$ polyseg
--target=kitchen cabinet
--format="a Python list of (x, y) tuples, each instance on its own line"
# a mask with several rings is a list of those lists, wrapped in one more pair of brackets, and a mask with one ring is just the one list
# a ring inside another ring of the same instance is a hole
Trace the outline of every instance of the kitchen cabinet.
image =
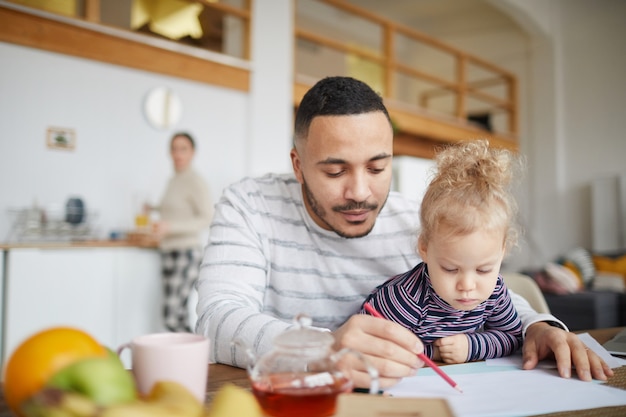
[[(4, 297), (3, 296), (4, 287), (5, 265), (5, 257), (6, 251), (0, 248), (0, 335), (2, 335), (3, 330), (3, 313), (4, 309), (3, 302)], [(3, 348), (4, 350), (3, 343), (0, 343), (0, 365), (2, 365), (1, 358), (4, 357)], [(0, 342), (2, 341), (0, 338)]]
[[(166, 331), (162, 323), (162, 295), (161, 276), (159, 252), (155, 250), (141, 249), (128, 249), (117, 252), (116, 261), (115, 283), (116, 288), (114, 302), (114, 347), (118, 347), (122, 344), (141, 334)], [(130, 368), (130, 352), (127, 348), (123, 353), (122, 358), (126, 366)]]
[[(4, 300), (3, 363), (16, 346), (28, 336), (47, 327), (63, 325), (78, 327), (90, 333), (106, 346), (115, 349), (135, 336), (146, 333), (164, 331), (161, 324), (161, 290), (160, 263), (158, 250), (133, 247), (72, 247), (68, 248), (20, 248), (7, 250)], [(128, 365), (128, 357), (123, 361)]]

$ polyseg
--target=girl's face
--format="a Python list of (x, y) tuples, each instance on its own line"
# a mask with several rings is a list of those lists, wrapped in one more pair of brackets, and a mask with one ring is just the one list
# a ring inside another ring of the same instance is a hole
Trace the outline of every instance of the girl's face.
[(501, 264), (505, 254), (504, 237), (504, 231), (476, 231), (466, 235), (448, 235), (444, 227), (441, 233), (434, 233), (432, 238), (427, 244), (419, 243), (419, 252), (423, 260), (427, 264), (432, 286), (436, 293), (445, 301), (457, 310), (471, 310), (490, 297), (495, 287)]
[(192, 159), (194, 155), (194, 149), (191, 144), (191, 143), (186, 137), (182, 136), (177, 136), (172, 140), (170, 150), (171, 155), (174, 165), (175, 171), (179, 172), (185, 170), (191, 163)]

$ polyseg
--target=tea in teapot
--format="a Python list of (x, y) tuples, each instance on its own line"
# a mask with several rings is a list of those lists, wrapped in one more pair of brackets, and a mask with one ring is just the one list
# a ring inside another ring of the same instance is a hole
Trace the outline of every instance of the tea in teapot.
[[(273, 349), (257, 360), (253, 353), (247, 348), (248, 355), (253, 359), (248, 369), (253, 392), (264, 412), (273, 417), (318, 417), (329, 416), (335, 413), (337, 396), (342, 393), (350, 392), (353, 387), (347, 363), (341, 360), (346, 354), (353, 354), (365, 362), (361, 354), (348, 348), (335, 352), (332, 348), (334, 340), (330, 333), (311, 327), (311, 318), (301, 315), (295, 318), (296, 324), (293, 329), (288, 330), (276, 337)], [(378, 392), (378, 372), (366, 363), (371, 379), (370, 392)]]

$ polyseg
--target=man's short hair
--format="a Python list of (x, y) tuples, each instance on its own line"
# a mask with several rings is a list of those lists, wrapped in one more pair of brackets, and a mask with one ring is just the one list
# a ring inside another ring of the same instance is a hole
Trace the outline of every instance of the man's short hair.
[(295, 139), (301, 139), (307, 137), (310, 124), (315, 117), (333, 115), (354, 115), (379, 111), (383, 112), (391, 124), (390, 117), (381, 96), (365, 83), (351, 77), (335, 76), (325, 78), (316, 83), (304, 96), (297, 110), (294, 129)]

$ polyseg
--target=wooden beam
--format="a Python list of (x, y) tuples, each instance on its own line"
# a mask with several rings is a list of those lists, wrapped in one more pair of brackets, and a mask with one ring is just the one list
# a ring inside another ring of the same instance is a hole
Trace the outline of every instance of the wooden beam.
[(456, 77), (459, 88), (456, 94), (456, 106), (455, 113), (458, 118), (463, 119), (467, 119), (467, 111), (466, 94), (467, 90), (466, 79), (467, 63), (465, 55), (460, 54), (456, 56)]
[(173, 76), (244, 91), (249, 91), (249, 70), (233, 67), (227, 65), (172, 51), (63, 22), (49, 19), (18, 11), (0, 7), (0, 41), (12, 43), (103, 62)]
[(85, 0), (85, 20), (96, 23), (100, 23), (100, 0)]
[(385, 58), (380, 54), (371, 52), (362, 48), (357, 47), (320, 35), (302, 29), (296, 28), (295, 31), (296, 37), (345, 53), (353, 54), (376, 63), (384, 65), (385, 63)]
[(312, 85), (305, 84), (301, 83), (295, 83), (294, 86), (293, 92), (294, 106), (297, 107), (305, 94), (312, 86)]
[(394, 156), (410, 156), (427, 159), (434, 159), (436, 148), (442, 146), (441, 142), (432, 141), (427, 138), (422, 138), (402, 133), (398, 133), (394, 135), (393, 150)]
[(385, 61), (384, 68), (384, 96), (389, 97), (396, 97), (395, 79), (396, 79), (394, 68), (396, 64), (395, 59), (395, 36), (392, 27), (388, 24), (383, 27), (383, 40)]
[(441, 77), (435, 76), (419, 70), (417, 70), (407, 65), (399, 63), (396, 63), (395, 66), (397, 71), (412, 76), (410, 77), (421, 79), (441, 86), (444, 88), (451, 90), (456, 90), (458, 85), (457, 83), (449, 81)]
[(519, 134), (519, 120), (518, 109), (517, 104), (519, 100), (518, 95), (518, 86), (516, 77), (509, 80), (509, 92), (508, 90), (509, 97), (509, 101), (511, 105), (510, 111), (508, 112), (509, 122), (509, 130), (512, 134), (517, 135)]
[(491, 145), (508, 149), (518, 151), (519, 145), (515, 138), (507, 135), (494, 132), (489, 132), (483, 129), (476, 127), (464, 120), (446, 119), (415, 112), (410, 112), (406, 110), (398, 108), (392, 104), (388, 104), (387, 108), (399, 131), (413, 137), (420, 138), (427, 138), (434, 142), (445, 143), (449, 143), (468, 140), (483, 139), (488, 139)]

